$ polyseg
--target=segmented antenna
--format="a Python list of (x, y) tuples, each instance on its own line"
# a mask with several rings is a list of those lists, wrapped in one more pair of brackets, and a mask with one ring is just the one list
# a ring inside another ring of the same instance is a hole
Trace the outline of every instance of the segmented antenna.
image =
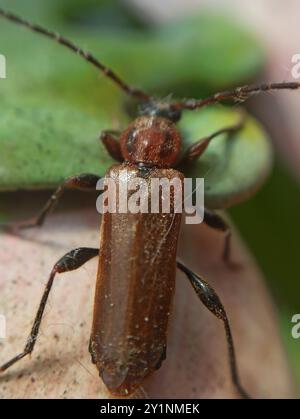
[(82, 49), (74, 44), (70, 41), (59, 34), (48, 30), (37, 24), (34, 24), (25, 20), (22, 18), (10, 12), (4, 10), (0, 8), (0, 16), (1, 16), (15, 23), (23, 26), (35, 32), (43, 35), (58, 42), (59, 44), (63, 45), (70, 50), (77, 54), (100, 70), (104, 75), (112, 80), (116, 84), (124, 91), (129, 95), (134, 97), (142, 101), (148, 101), (150, 98), (150, 96), (141, 90), (135, 88), (130, 86), (124, 81), (114, 72), (99, 61), (90, 53)]
[(275, 83), (251, 85), (247, 85), (235, 88), (235, 89), (222, 92), (214, 94), (214, 95), (204, 99), (189, 99), (172, 103), (170, 106), (172, 110), (184, 110), (182, 109), (193, 110), (198, 109), (208, 105), (218, 103), (225, 100), (230, 99), (234, 99), (238, 101), (243, 101), (247, 99), (252, 95), (258, 93), (274, 90), (278, 90), (289, 89), (294, 90), (300, 88), (300, 83), (294, 82), (282, 82), (280, 83)]

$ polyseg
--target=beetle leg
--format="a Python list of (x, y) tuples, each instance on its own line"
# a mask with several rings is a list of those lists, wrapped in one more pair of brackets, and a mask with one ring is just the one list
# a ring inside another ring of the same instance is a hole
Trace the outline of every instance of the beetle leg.
[(180, 163), (181, 164), (185, 164), (189, 162), (193, 161), (203, 154), (206, 149), (211, 141), (212, 140), (220, 135), (224, 134), (228, 134), (229, 136), (233, 136), (244, 127), (246, 116), (244, 112), (240, 111), (241, 115), (239, 121), (234, 125), (219, 129), (219, 130), (206, 137), (201, 139), (195, 143), (190, 146), (186, 151)]
[(229, 359), (232, 381), (238, 392), (243, 398), (251, 398), (244, 389), (240, 382), (238, 371), (233, 340), (230, 326), (228, 318), (224, 308), (218, 296), (212, 287), (205, 281), (179, 261), (177, 261), (177, 266), (188, 278), (196, 293), (207, 309), (219, 319), (223, 321), (225, 331), (228, 350)]
[(241, 264), (233, 261), (231, 257), (232, 251), (232, 234), (229, 226), (225, 220), (220, 215), (213, 211), (205, 208), (204, 213), (204, 223), (210, 227), (221, 232), (225, 232), (224, 244), (222, 258), (226, 265), (231, 269), (237, 269), (241, 268)]
[(120, 133), (119, 131), (111, 130), (105, 130), (101, 132), (100, 139), (104, 145), (106, 149), (112, 158), (120, 162), (121, 162), (125, 161), (122, 155), (119, 141)]
[(23, 351), (4, 364), (0, 368), (0, 373), (4, 371), (23, 358), (28, 355), (33, 351), (38, 335), (40, 326), (50, 291), (52, 287), (56, 274), (71, 271), (77, 269), (89, 260), (99, 254), (99, 249), (81, 247), (73, 250), (64, 255), (54, 266), (51, 272), (42, 297), (32, 328)]
[(91, 191), (96, 190), (96, 185), (100, 177), (96, 175), (92, 174), (82, 174), (70, 177), (63, 182), (56, 190), (51, 196), (37, 216), (32, 219), (25, 221), (0, 225), (0, 228), (7, 230), (16, 230), (42, 226), (47, 216), (61, 197), (63, 193), (66, 189), (74, 189)]

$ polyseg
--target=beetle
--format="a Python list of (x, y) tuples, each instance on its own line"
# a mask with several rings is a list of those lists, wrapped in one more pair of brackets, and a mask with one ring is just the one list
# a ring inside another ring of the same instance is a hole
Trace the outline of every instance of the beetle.
[[(92, 360), (109, 391), (116, 396), (129, 396), (139, 389), (146, 378), (160, 366), (166, 355), (168, 323), (175, 287), (175, 272), (177, 267), (186, 275), (202, 303), (207, 307), (210, 312), (223, 322), (227, 343), (232, 381), (239, 395), (244, 398), (250, 397), (241, 384), (238, 372), (232, 335), (227, 314), (216, 292), (206, 281), (176, 258), (178, 237), (180, 229), (181, 214), (177, 212), (175, 198), (171, 193), (170, 213), (128, 214), (106, 212), (102, 218), (100, 237), (100, 248), (77, 248), (64, 255), (52, 269), (27, 341), (24, 350), (0, 367), (1, 374), (34, 350), (48, 297), (57, 274), (77, 269), (92, 258), (98, 256), (99, 261), (95, 297), (93, 322), (89, 348)], [(298, 90), (300, 83), (286, 82), (243, 86), (215, 94), (205, 99), (192, 99), (177, 101), (156, 99), (142, 90), (130, 86), (113, 71), (93, 56), (60, 35), (4, 10), (0, 8), (0, 16), (58, 42), (90, 63), (103, 73), (128, 95), (138, 100), (140, 104), (137, 118), (122, 132), (102, 131), (101, 139), (108, 152), (118, 163), (110, 168), (104, 177), (115, 179), (118, 189), (130, 179), (143, 178), (149, 190), (152, 179), (179, 179), (182, 185), (184, 177), (178, 167), (196, 160), (203, 154), (212, 140), (224, 134), (234, 137), (236, 133), (243, 129), (245, 122), (244, 113), (237, 123), (220, 129), (189, 147), (183, 156), (181, 152), (183, 135), (176, 126), (184, 110), (194, 110), (229, 99), (244, 100), (256, 93), (284, 89)], [(5, 226), (5, 228), (24, 229), (42, 225), (66, 188), (94, 190), (100, 179), (99, 175), (86, 173), (68, 178), (60, 185), (40, 212), (33, 220)], [(204, 221), (207, 225), (225, 234), (223, 260), (230, 269), (236, 268), (230, 253), (230, 229), (225, 220), (211, 209), (204, 208)], [(121, 249), (120, 244), (125, 239), (128, 245)]]

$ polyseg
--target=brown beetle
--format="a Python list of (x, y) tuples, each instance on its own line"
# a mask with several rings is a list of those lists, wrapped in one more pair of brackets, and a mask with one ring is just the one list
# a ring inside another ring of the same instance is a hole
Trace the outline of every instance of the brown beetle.
[[(66, 254), (53, 267), (30, 334), (22, 352), (0, 367), (1, 373), (34, 350), (46, 303), (56, 274), (76, 269), (92, 258), (99, 255), (99, 262), (94, 309), (94, 316), (89, 350), (103, 380), (111, 393), (120, 396), (128, 396), (140, 387), (147, 376), (160, 367), (165, 357), (169, 315), (171, 311), (175, 284), (176, 267), (186, 274), (202, 303), (218, 318), (223, 321), (226, 334), (232, 380), (239, 394), (245, 398), (249, 397), (239, 381), (232, 337), (228, 319), (220, 299), (210, 285), (175, 258), (182, 214), (177, 212), (175, 198), (171, 192), (169, 214), (159, 213), (104, 213), (102, 220), (100, 238), (100, 249), (78, 248)], [(105, 177), (114, 179), (118, 188), (128, 181), (139, 177), (145, 180), (149, 193), (151, 180), (166, 178), (172, 180), (176, 178), (183, 184), (183, 174), (174, 168), (184, 160), (191, 161), (199, 157), (213, 138), (223, 133), (234, 134), (243, 127), (243, 118), (234, 126), (226, 127), (199, 141), (189, 148), (183, 158), (181, 154), (181, 134), (175, 125), (184, 109), (192, 110), (228, 99), (246, 98), (253, 93), (278, 89), (298, 89), (300, 85), (294, 82), (245, 86), (219, 93), (202, 100), (191, 99), (177, 102), (157, 101), (143, 91), (131, 87), (89, 53), (84, 51), (65, 38), (38, 25), (32, 24), (13, 14), (0, 9), (1, 16), (54, 40), (76, 53), (92, 64), (118, 85), (126, 93), (140, 101), (139, 116), (120, 135), (110, 131), (103, 132), (101, 138), (109, 153), (122, 163), (112, 166)], [(93, 174), (84, 174), (68, 178), (55, 192), (42, 210), (34, 220), (5, 227), (21, 229), (42, 225), (46, 217), (66, 188), (94, 190), (100, 178)], [(218, 215), (210, 210), (205, 210), (204, 220), (209, 226), (225, 233), (223, 259), (232, 268), (230, 257), (230, 231), (225, 221)]]

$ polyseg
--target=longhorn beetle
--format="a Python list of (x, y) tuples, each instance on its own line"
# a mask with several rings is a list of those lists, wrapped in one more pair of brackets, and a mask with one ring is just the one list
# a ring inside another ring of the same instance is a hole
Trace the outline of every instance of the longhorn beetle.
[[(92, 258), (98, 256), (99, 261), (94, 308), (94, 315), (89, 349), (93, 362), (110, 393), (119, 396), (129, 396), (139, 388), (147, 376), (159, 368), (166, 355), (166, 341), (169, 316), (174, 292), (176, 267), (186, 275), (201, 301), (224, 325), (227, 343), (232, 381), (239, 395), (246, 399), (250, 397), (240, 383), (230, 325), (224, 308), (214, 289), (196, 273), (176, 259), (177, 243), (180, 228), (181, 214), (175, 211), (174, 196), (171, 195), (171, 210), (170, 214), (152, 213), (123, 214), (106, 212), (102, 218), (100, 237), (100, 248), (78, 248), (67, 253), (56, 263), (52, 269), (24, 350), (0, 367), (1, 373), (32, 352), (35, 345), (47, 300), (56, 274), (77, 269)], [(0, 8), (0, 16), (56, 41), (78, 55), (101, 71), (127, 94), (140, 102), (138, 117), (121, 133), (102, 131), (101, 138), (109, 154), (119, 162), (108, 170), (105, 176), (115, 179), (119, 188), (126, 180), (138, 177), (144, 178), (149, 186), (152, 178), (179, 178), (183, 183), (183, 174), (174, 168), (183, 161), (190, 162), (200, 157), (213, 139), (222, 134), (233, 135), (243, 128), (244, 118), (234, 125), (223, 128), (189, 147), (184, 156), (180, 156), (182, 136), (176, 126), (183, 110), (194, 110), (229, 99), (245, 99), (255, 93), (284, 89), (298, 89), (300, 84), (295, 82), (248, 85), (215, 94), (205, 99), (191, 99), (178, 101), (158, 100), (142, 90), (130, 86), (113, 71), (90, 54), (60, 35), (23, 19)], [(34, 220), (13, 224), (16, 228), (23, 229), (42, 225), (50, 211), (67, 188), (94, 190), (100, 177), (95, 174), (81, 174), (67, 179), (60, 185)], [(223, 258), (228, 267), (233, 267), (230, 255), (230, 230), (225, 221), (212, 210), (205, 209), (204, 222), (211, 227), (225, 233)], [(120, 242), (126, 244), (120, 253)]]

